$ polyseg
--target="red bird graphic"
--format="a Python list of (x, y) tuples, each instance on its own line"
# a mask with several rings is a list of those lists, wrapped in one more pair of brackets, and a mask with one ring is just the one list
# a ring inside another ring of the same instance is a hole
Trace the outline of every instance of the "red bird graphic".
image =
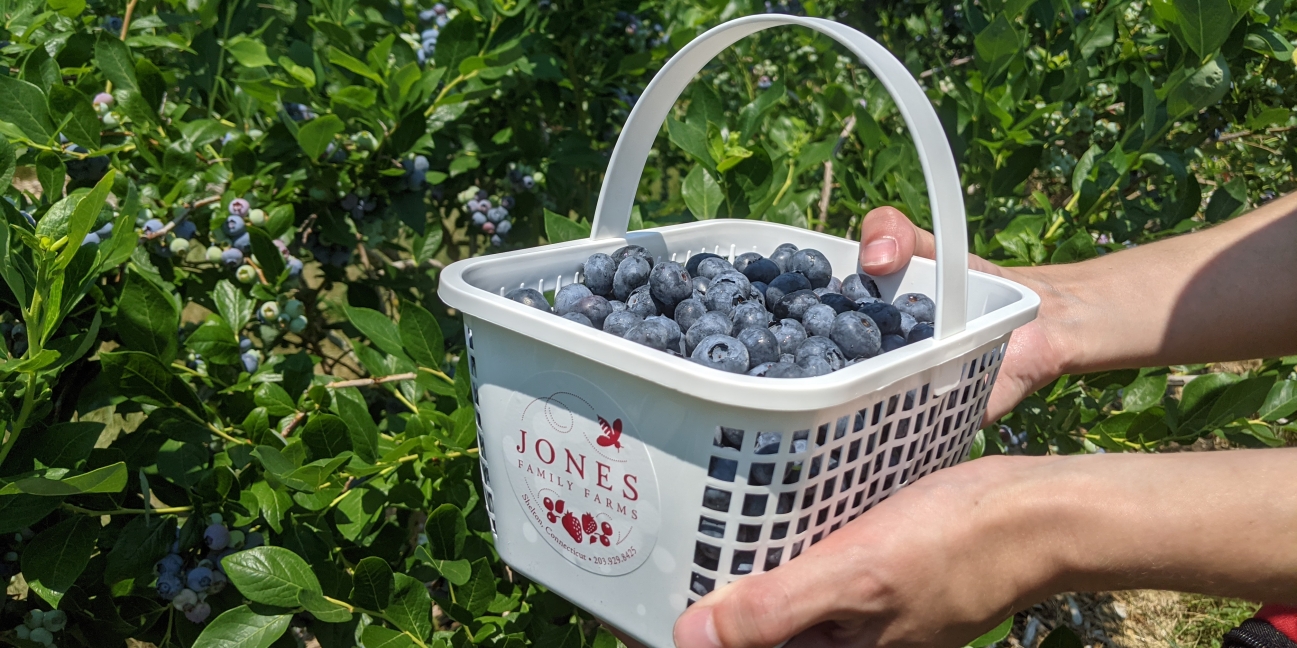
[(611, 425), (602, 417), (598, 417), (603, 433), (597, 440), (598, 445), (605, 447), (614, 447), (619, 450), (623, 447), (619, 440), (622, 433), (622, 425), (620, 419), (616, 419)]

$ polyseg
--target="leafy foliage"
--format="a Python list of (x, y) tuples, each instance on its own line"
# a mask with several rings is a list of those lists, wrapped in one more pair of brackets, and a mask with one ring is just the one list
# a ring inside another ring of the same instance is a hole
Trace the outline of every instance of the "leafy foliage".
[[(489, 248), (458, 196), (513, 197), (507, 249), (587, 237), (601, 175), (620, 126), (653, 72), (671, 53), (720, 20), (769, 8), (831, 17), (874, 34), (920, 78), (943, 119), (964, 177), (973, 250), (1006, 266), (1075, 261), (1220, 222), (1293, 187), (1294, 12), (1282, 2), (998, 0), (979, 3), (781, 3), (681, 1), (458, 0), (444, 11), (414, 1), (6, 0), (0, 83), (0, 318), (5, 339), (0, 364), (0, 531), (19, 558), (0, 567), (25, 599), (4, 609), (4, 633), (28, 610), (58, 608), (71, 618), (59, 645), (121, 645), (129, 637), (163, 646), (281, 646), (308, 631), (324, 646), (615, 645), (587, 614), (507, 570), (494, 551), (479, 488), (475, 433), (458, 320), (436, 298), (437, 273), (446, 263)], [(886, 90), (825, 38), (790, 29), (749, 38), (708, 67), (667, 121), (640, 186), (632, 228), (712, 218), (760, 218), (854, 237), (867, 210), (889, 204), (928, 225), (924, 174)], [(980, 447), (985, 452), (1146, 451), (1212, 434), (1249, 446), (1281, 444), (1297, 405), (1296, 358), (1268, 360), (1240, 375), (1187, 366), (1067, 377), (1023, 403)], [(233, 586), (207, 596), (212, 618), (197, 624), (156, 594), (153, 563), (173, 551), (220, 566)], [(217, 512), (238, 529), (265, 534), (267, 545), (224, 556), (203, 549), (204, 521)]]

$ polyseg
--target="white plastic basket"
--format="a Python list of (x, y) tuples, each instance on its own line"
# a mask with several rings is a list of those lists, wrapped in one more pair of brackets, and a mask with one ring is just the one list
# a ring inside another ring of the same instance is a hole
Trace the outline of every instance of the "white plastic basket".
[[(1012, 330), (1034, 319), (1040, 299), (1022, 285), (967, 269), (966, 229), (958, 172), (937, 116), (922, 89), (901, 63), (878, 43), (848, 27), (823, 19), (762, 15), (734, 20), (710, 30), (678, 52), (653, 79), (632, 111), (614, 150), (597, 206), (591, 239), (454, 262), (442, 272), (439, 294), (447, 304), (463, 312), (479, 437), (485, 496), (498, 551), (507, 564), (650, 646), (671, 646), (673, 620), (700, 595), (751, 572), (774, 569), (909, 482), (963, 458), (984, 414), (986, 401)], [(914, 137), (927, 181), (937, 241), (937, 262), (915, 258), (901, 274), (876, 278), (886, 300), (906, 291), (936, 295), (936, 336), (830, 374), (803, 379), (774, 379), (724, 373), (513, 302), (501, 295), (522, 285), (547, 292), (578, 280), (587, 256), (634, 243), (657, 257), (682, 262), (701, 250), (732, 258), (749, 250), (769, 255), (780, 242), (818, 249), (830, 259), (837, 277), (858, 266), (859, 244), (808, 230), (756, 221), (719, 219), (627, 233), (629, 214), (648, 152), (675, 99), (698, 71), (725, 47), (754, 32), (781, 25), (807, 26), (835, 38), (861, 59), (891, 92)]]

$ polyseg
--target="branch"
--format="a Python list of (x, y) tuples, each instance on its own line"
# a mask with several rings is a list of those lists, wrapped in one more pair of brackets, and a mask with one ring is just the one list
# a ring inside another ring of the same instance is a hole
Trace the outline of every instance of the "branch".
[(414, 371), (407, 373), (397, 374), (374, 378), (367, 378), (341, 381), (329, 383), (325, 387), (332, 389), (348, 387), (363, 387), (374, 386), (386, 383), (403, 381), (416, 379), (417, 375)]
[(1297, 129), (1297, 126), (1288, 126), (1286, 127), (1279, 127), (1267, 129), (1260, 131), (1244, 131), (1233, 133), (1224, 134), (1215, 141), (1221, 143), (1253, 135), (1276, 134)]
[[(141, 235), (141, 239), (146, 241), (162, 237), (173, 229), (177, 223), (189, 216), (185, 216), (174, 219), (155, 232)], [(201, 199), (186, 206), (189, 209), (198, 209), (221, 201), (222, 197), (218, 195)]]
[[(967, 57), (957, 58), (952, 60), (949, 65), (953, 67), (956, 66), (961, 66), (973, 61), (973, 57)], [(928, 78), (945, 68), (934, 68), (932, 69), (926, 70), (920, 73), (919, 78)]]

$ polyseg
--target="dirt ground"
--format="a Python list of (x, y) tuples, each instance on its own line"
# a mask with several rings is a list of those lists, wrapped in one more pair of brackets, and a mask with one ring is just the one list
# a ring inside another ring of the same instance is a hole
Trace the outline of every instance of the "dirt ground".
[(1219, 648), (1223, 634), (1256, 611), (1260, 605), (1245, 602), (1160, 591), (1139, 590), (1120, 592), (1078, 593), (1057, 596), (1017, 615), (1009, 638), (999, 644), (1011, 648), (1037, 648), (1050, 631), (1060, 626), (1066, 626), (1074, 630), (1088, 648)]

